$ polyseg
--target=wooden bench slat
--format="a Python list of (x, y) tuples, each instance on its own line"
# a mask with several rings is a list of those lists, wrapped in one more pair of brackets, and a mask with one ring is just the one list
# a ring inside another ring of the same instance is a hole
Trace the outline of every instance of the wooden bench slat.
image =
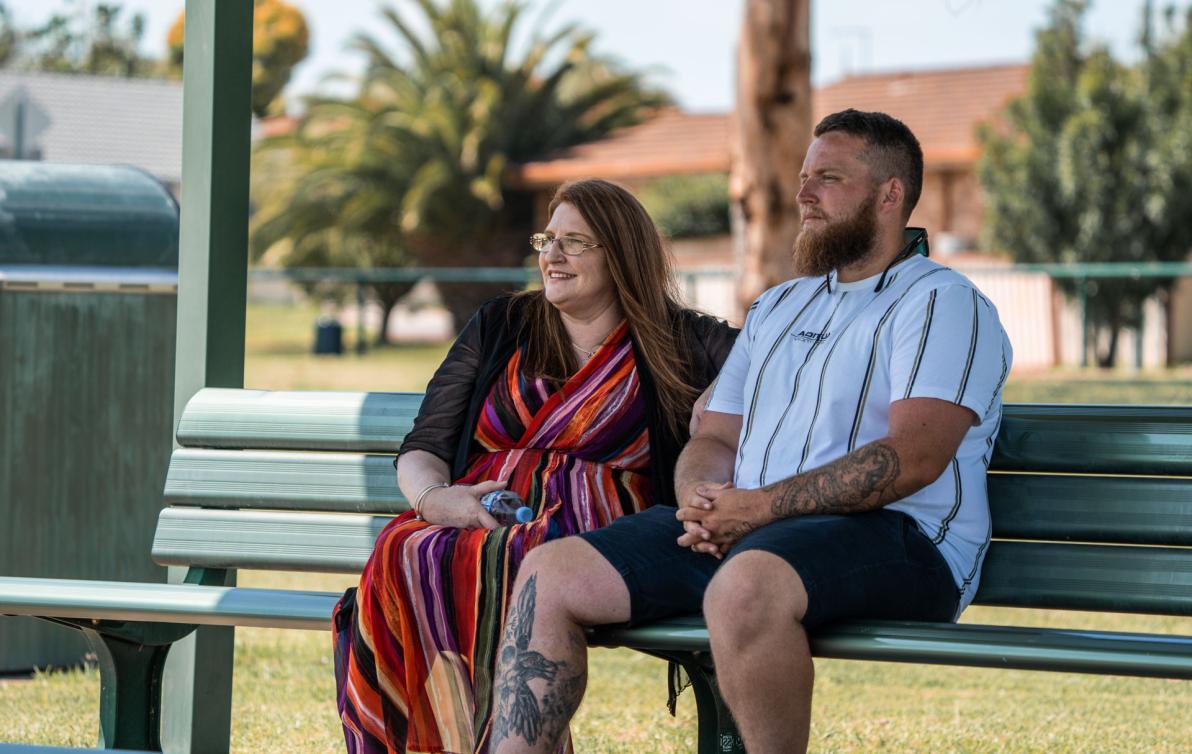
[[(0, 743), (0, 754), (44, 754), (61, 753), (93, 754), (98, 750), (93, 747), (62, 747), (46, 745)], [(104, 753), (119, 754), (144, 754), (130, 749), (103, 749)]]
[[(313, 453), (305, 451), (251, 451), (178, 449), (170, 464), (164, 494), (168, 503), (217, 507), (283, 508), (354, 512), (399, 513), (409, 507), (396, 486), (391, 457), (349, 453)], [(1033, 474), (991, 474), (988, 480), (996, 537), (1192, 546), (1192, 499), (1187, 492), (1188, 480), (1147, 477), (1103, 477), (1090, 484), (1088, 477)]]
[[(1192, 549), (1024, 542), (995, 540), (991, 545), (976, 602), (982, 604), (1192, 615)], [(357, 573), (367, 561), (375, 537), (390, 519), (386, 516), (219, 510), (180, 507), (162, 510), (152, 556), (161, 565), (191, 565), (207, 567), (275, 569)]]
[(988, 476), (988, 488), (995, 538), (1192, 546), (1192, 485), (1188, 479), (1149, 477), (1113, 477), (1091, 478), (1085, 476), (995, 473)]
[[(809, 635), (813, 656), (831, 658), (922, 663), (1192, 679), (1192, 637), (1077, 630), (1064, 630), (968, 624), (947, 624), (900, 621), (853, 621), (829, 625)], [(601, 627), (589, 632), (589, 642), (596, 646), (626, 646), (663, 653), (708, 649), (707, 630), (701, 618), (692, 616), (666, 620), (639, 627)]]
[[(314, 391), (275, 391), (205, 388), (190, 400), (179, 423), (178, 438), (182, 446), (239, 449), (289, 449), (393, 453), (410, 427), (423, 397), (420, 393), (361, 393)], [(1099, 406), (1028, 404), (1006, 404), (992, 469), (1063, 472), (1192, 475), (1192, 406)]]
[(1030, 404), (1006, 404), (991, 466), (996, 470), (1192, 476), (1192, 406), (1097, 406)]
[(228, 625), (318, 630), (329, 630), (332, 608), (341, 595), (335, 593), (151, 583), (0, 577), (0, 614), (119, 620), (143, 620), (157, 622), (210, 625)]
[(986, 558), (975, 604), (1033, 608), (1063, 609), (1192, 616), (1192, 549), (1179, 548), (999, 541), (993, 543)]
[(402, 439), (412, 426), (423, 397), (423, 393), (405, 393), (306, 391), (277, 391), (204, 388), (189, 401), (179, 422), (177, 437), (180, 444), (189, 447), (316, 450), (396, 453)]
[(376, 537), (390, 520), (389, 516), (222, 510), (176, 507), (161, 510), (152, 548), (152, 558), (161, 565), (300, 571), (360, 573), (369, 557)]
[[(810, 637), (814, 655), (825, 657), (953, 664), (1183, 678), (1192, 678), (1192, 637), (1130, 634), (1009, 627), (868, 621), (827, 626)], [(19, 615), (51, 614), (66, 617), (327, 630), (338, 594), (221, 587), (0, 577), (0, 605)], [(657, 651), (702, 651), (708, 648), (707, 631), (701, 619), (691, 615), (636, 628), (602, 627), (589, 632), (595, 646), (624, 646)]]
[(396, 485), (392, 457), (350, 453), (320, 453), (299, 451), (179, 449), (174, 452), (168, 470), (164, 495), (167, 503), (216, 507), (286, 508), (346, 512), (400, 513), (409, 507)]

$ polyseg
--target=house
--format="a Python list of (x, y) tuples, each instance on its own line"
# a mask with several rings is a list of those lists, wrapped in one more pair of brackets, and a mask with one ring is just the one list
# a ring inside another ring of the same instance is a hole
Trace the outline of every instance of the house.
[[(813, 121), (848, 107), (886, 112), (904, 121), (918, 135), (924, 151), (925, 172), (922, 196), (911, 222), (931, 229), (936, 245), (955, 250), (975, 248), (981, 222), (982, 204), (974, 169), (980, 151), (974, 133), (978, 123), (995, 118), (1007, 100), (1025, 91), (1028, 67), (1023, 64), (857, 75), (814, 90), (812, 97)], [(636, 187), (663, 176), (729, 171), (732, 114), (691, 114), (669, 109), (650, 121), (620, 130), (603, 139), (569, 148), (542, 160), (516, 166), (509, 174), (510, 186), (538, 192), (549, 200), (549, 194), (562, 181), (585, 176), (601, 176)]]
[(178, 196), (181, 178), (182, 134), (182, 87), (179, 81), (0, 70), (0, 158), (16, 157), (66, 163), (131, 165), (152, 174)]

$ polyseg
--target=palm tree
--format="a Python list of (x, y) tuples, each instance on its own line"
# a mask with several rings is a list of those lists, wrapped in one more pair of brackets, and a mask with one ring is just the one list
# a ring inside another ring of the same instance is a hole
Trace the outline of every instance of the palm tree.
[[(258, 152), (258, 160), (290, 161), (279, 180), (267, 168), (271, 197), (262, 202), (253, 233), (254, 248), (261, 250), (284, 238), (293, 244), (293, 259), (323, 256), (366, 266), (421, 263), (439, 266), (504, 266), (522, 264), (531, 211), (529, 199), (503, 186), (506, 168), (639, 121), (652, 109), (668, 103), (666, 96), (644, 85), (641, 74), (624, 71), (591, 51), (595, 35), (572, 24), (544, 33), (540, 23), (520, 50), (512, 43), (527, 8), (523, 2), (508, 2), (486, 14), (475, 0), (415, 0), (421, 19), (415, 25), (392, 7), (380, 12), (394, 44), (386, 44), (376, 35), (360, 34), (352, 46), (367, 57), (367, 67), (357, 95), (349, 100), (312, 100), (300, 126), (290, 137), (266, 140)], [(440, 287), (458, 325), (493, 291), (492, 285), (456, 284)], [(318, 249), (318, 255), (296, 255), (302, 249)]]

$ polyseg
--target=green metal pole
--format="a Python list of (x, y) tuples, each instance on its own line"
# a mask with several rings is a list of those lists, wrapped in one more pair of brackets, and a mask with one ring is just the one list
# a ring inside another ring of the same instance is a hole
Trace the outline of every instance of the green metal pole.
[[(186, 3), (185, 52), (183, 88), (183, 160), (175, 388), (175, 428), (187, 401), (203, 386), (243, 387), (247, 249), (248, 187), (250, 149), (253, 0), (190, 0)], [(170, 651), (163, 687), (162, 742), (165, 752), (217, 754), (230, 750), (231, 678), (234, 634), (231, 628), (201, 628)], [(185, 571), (171, 567), (170, 581), (182, 581)]]
[(1080, 311), (1081, 323), (1080, 327), (1081, 347), (1080, 365), (1083, 369), (1088, 367), (1089, 347), (1089, 338), (1088, 323), (1089, 319), (1088, 288), (1088, 280), (1082, 277), (1079, 282), (1080, 298)]

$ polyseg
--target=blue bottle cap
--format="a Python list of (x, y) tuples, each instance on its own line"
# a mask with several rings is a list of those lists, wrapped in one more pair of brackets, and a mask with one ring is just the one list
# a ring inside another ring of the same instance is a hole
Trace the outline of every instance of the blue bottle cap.
[(529, 506), (521, 506), (516, 510), (515, 515), (516, 520), (520, 523), (527, 523), (534, 519), (534, 512)]

